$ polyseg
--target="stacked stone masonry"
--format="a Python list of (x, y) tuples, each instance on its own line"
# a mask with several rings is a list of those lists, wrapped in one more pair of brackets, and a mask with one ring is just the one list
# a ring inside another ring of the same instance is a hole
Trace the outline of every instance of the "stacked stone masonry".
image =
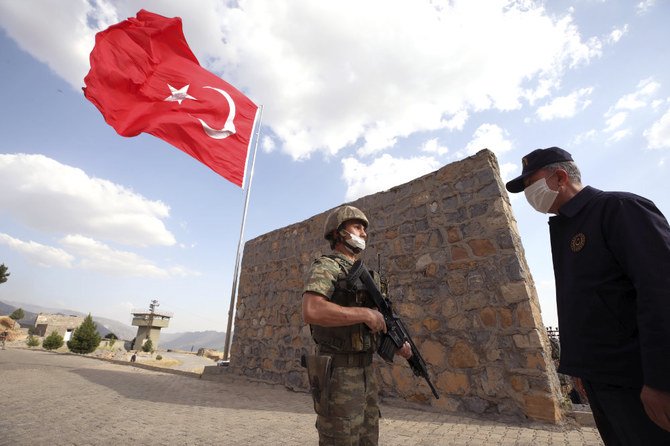
[[(441, 399), (434, 399), (424, 380), (414, 376), (404, 359), (397, 357), (392, 366), (375, 357), (381, 396), (424, 405), (430, 410), (479, 414), (500, 414), (556, 423), (562, 419), (560, 388), (551, 358), (549, 343), (541, 318), (538, 299), (525, 257), (507, 193), (501, 180), (497, 160), (491, 151), (483, 150), (475, 155), (390, 190), (361, 198), (351, 203), (365, 212), (371, 221), (368, 245), (363, 258), (370, 269), (378, 269), (378, 257), (389, 284), (389, 296), (424, 357)], [(306, 372), (300, 365), (301, 355), (314, 349), (310, 333), (301, 316), (301, 292), (305, 275), (313, 260), (330, 251), (321, 234), (328, 210), (305, 221), (265, 234), (246, 243), (241, 272), (229, 372), (299, 390), (308, 389)]]

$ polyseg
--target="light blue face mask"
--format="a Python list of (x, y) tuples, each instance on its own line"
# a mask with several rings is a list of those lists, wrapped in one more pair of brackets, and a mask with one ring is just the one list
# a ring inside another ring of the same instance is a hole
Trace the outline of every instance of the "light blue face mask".
[(547, 179), (553, 176), (553, 172), (550, 176), (536, 181), (532, 184), (524, 189), (524, 193), (529, 204), (537, 211), (546, 214), (554, 203), (559, 192), (550, 189), (547, 183)]

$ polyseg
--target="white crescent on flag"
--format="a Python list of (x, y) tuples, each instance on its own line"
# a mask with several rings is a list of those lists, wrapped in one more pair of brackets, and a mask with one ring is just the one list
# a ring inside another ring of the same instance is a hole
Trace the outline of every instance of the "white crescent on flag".
[(230, 111), (227, 119), (223, 127), (223, 128), (217, 130), (211, 127), (203, 120), (199, 118), (198, 119), (202, 125), (206, 134), (212, 138), (217, 139), (223, 139), (235, 133), (236, 131), (234, 123), (234, 119), (236, 111), (235, 104), (231, 96), (225, 91), (221, 89), (209, 86), (206, 86), (202, 88), (209, 88), (216, 91), (225, 97), (228, 103)]

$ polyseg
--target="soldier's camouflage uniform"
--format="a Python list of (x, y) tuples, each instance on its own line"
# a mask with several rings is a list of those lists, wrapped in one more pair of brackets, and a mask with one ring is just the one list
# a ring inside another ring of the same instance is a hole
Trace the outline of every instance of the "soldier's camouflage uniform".
[[(378, 336), (373, 335), (364, 323), (348, 327), (322, 327), (315, 325), (311, 326), (318, 353), (333, 356), (333, 364), (330, 382), (330, 393), (326, 411), (321, 414), (317, 413), (316, 427), (319, 433), (320, 445), (378, 445), (379, 423), (378, 389), (372, 366), (372, 355), (379, 345)], [(314, 262), (307, 276), (304, 291), (321, 295), (342, 306), (362, 306), (373, 307), (365, 291), (343, 293), (341, 285), (353, 264), (347, 257), (335, 251), (332, 255), (321, 257)]]

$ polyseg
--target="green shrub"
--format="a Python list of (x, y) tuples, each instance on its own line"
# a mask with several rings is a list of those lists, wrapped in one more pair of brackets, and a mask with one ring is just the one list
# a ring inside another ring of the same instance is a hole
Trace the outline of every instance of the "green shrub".
[(142, 351), (145, 352), (152, 352), (153, 350), (153, 344), (151, 339), (147, 339), (143, 346), (142, 347)]
[(163, 359), (162, 356), (163, 355), (158, 354), (160, 355), (156, 355), (156, 360), (160, 360), (159, 361)]
[(32, 335), (31, 335), (27, 338), (26, 343), (29, 347), (34, 347), (39, 346), (39, 344), (40, 342), (38, 338)]
[(42, 343), (42, 347), (47, 350), (54, 350), (59, 348), (63, 346), (64, 342), (63, 336), (59, 335), (57, 331), (53, 331), (48, 337), (46, 337)]

